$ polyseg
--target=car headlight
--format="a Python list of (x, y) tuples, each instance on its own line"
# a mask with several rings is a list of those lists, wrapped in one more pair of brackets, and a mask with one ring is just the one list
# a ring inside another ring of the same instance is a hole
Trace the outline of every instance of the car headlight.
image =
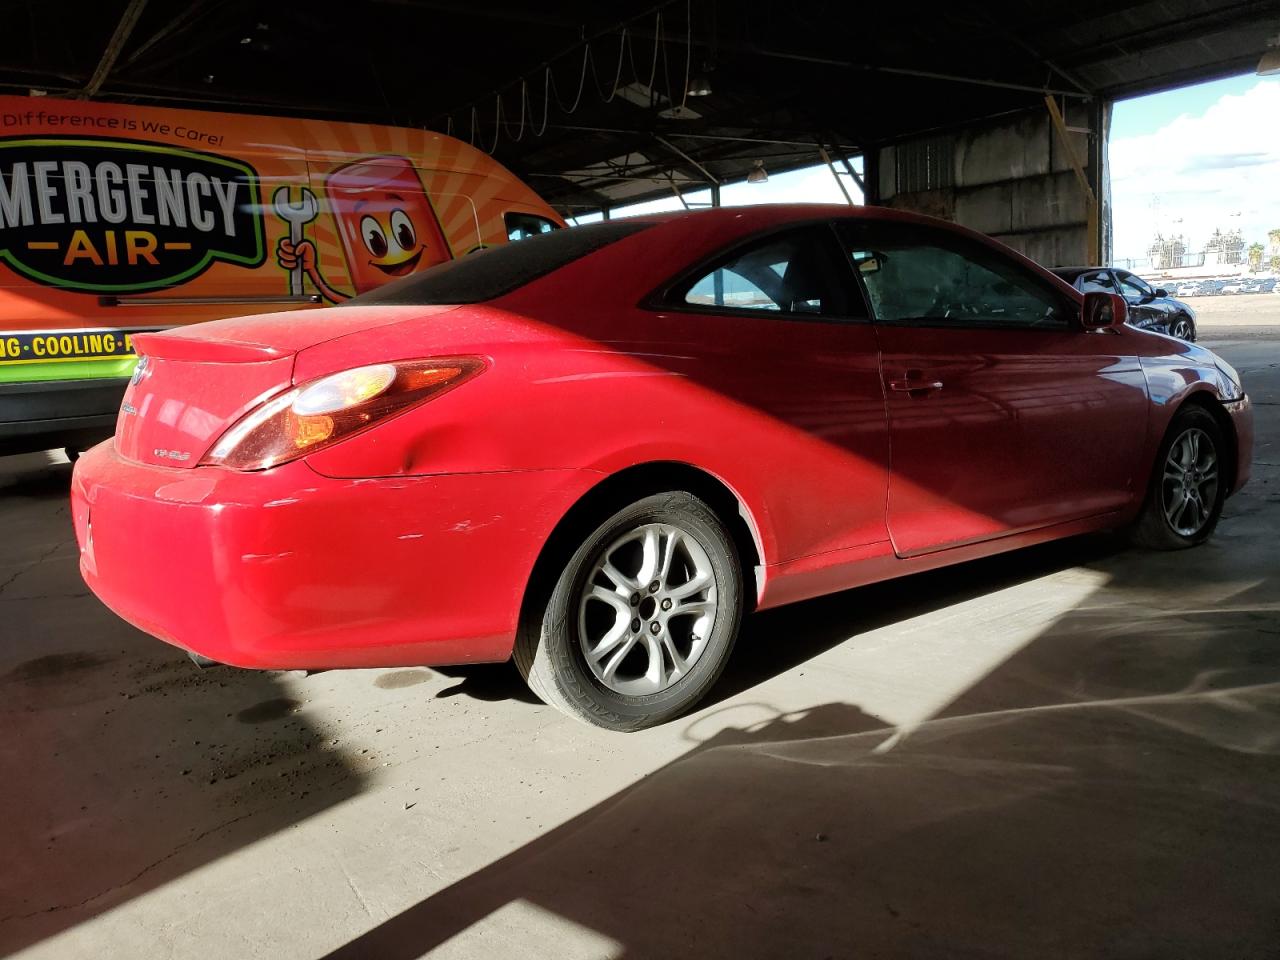
[(244, 471), (266, 469), (316, 451), (388, 419), (441, 394), (479, 373), (484, 367), (484, 361), (474, 357), (411, 361), (364, 366), (327, 375), (292, 389), (259, 405), (227, 430), (201, 462)]
[(1238, 372), (1228, 363), (1220, 358), (1215, 357), (1214, 362), (1219, 375), (1219, 388), (1224, 400), (1231, 401), (1240, 399), (1244, 394), (1242, 381)]

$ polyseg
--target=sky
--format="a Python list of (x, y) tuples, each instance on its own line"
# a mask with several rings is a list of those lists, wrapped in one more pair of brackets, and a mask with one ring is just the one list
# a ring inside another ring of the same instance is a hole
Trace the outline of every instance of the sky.
[[(743, 181), (724, 185), (721, 190), (721, 204), (727, 206), (744, 206), (765, 203), (807, 202), (812, 203), (846, 203), (845, 197), (826, 164), (819, 162), (813, 166), (778, 174), (770, 174), (767, 183), (750, 184)], [(615, 209), (610, 214), (615, 218), (682, 209), (680, 201), (672, 195), (657, 200)], [(694, 207), (710, 204), (710, 192), (706, 190), (685, 192), (685, 201)], [(841, 178), (856, 204), (862, 202), (862, 195), (856, 184), (845, 174)], [(578, 224), (600, 219), (598, 215), (577, 217)], [(852, 165), (861, 175), (862, 169), (861, 158), (851, 158)], [(837, 160), (837, 169), (843, 169)]]
[(1114, 259), (1144, 258), (1156, 232), (1183, 234), (1189, 251), (1200, 251), (1216, 227), (1225, 231), (1240, 228), (1246, 241), (1267, 244), (1267, 230), (1280, 228), (1280, 78), (1248, 75), (1120, 102), (1114, 108), (1109, 150), (1114, 229), (1113, 250)]

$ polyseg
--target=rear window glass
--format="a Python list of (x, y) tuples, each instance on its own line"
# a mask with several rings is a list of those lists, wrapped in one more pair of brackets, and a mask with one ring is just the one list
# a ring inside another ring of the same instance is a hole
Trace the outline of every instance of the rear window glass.
[(479, 251), (394, 281), (346, 301), (342, 306), (468, 304), (488, 301), (504, 295), (617, 241), (649, 228), (652, 224), (644, 221), (629, 220), (604, 222), (532, 236), (521, 241)]

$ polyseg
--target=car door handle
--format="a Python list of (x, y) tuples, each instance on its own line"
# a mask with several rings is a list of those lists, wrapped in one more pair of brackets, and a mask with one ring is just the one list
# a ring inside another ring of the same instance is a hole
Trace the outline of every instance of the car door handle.
[(911, 393), (923, 393), (941, 390), (944, 386), (943, 382), (939, 380), (928, 381), (910, 378), (901, 378), (889, 380), (889, 386), (892, 391)]

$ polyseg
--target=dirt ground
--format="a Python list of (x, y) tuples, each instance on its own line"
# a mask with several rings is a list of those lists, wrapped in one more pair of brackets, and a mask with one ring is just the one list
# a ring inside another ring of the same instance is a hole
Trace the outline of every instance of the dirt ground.
[(1280, 294), (1253, 294), (1181, 298), (1195, 311), (1199, 327), (1203, 329), (1225, 326), (1273, 327), (1272, 332), (1280, 328)]
[(1059, 541), (751, 616), (727, 670), (708, 700), (692, 715), (629, 737), (582, 725), (533, 700), (510, 664), (433, 669), (268, 672), (194, 667), (184, 655), (115, 618), (82, 584), (66, 499), (71, 467), (57, 452), (0, 459), (0, 957), (22, 960), (306, 960), (348, 958), (470, 960), (798, 957), (1205, 958), (1277, 960), (1280, 874), (1280, 327), (1254, 324), (1260, 310), (1280, 311), (1280, 295), (1205, 300), (1201, 339), (1239, 369), (1256, 411), (1253, 479), (1228, 504), (1213, 540), (1194, 550), (1153, 554), (1102, 536)]

